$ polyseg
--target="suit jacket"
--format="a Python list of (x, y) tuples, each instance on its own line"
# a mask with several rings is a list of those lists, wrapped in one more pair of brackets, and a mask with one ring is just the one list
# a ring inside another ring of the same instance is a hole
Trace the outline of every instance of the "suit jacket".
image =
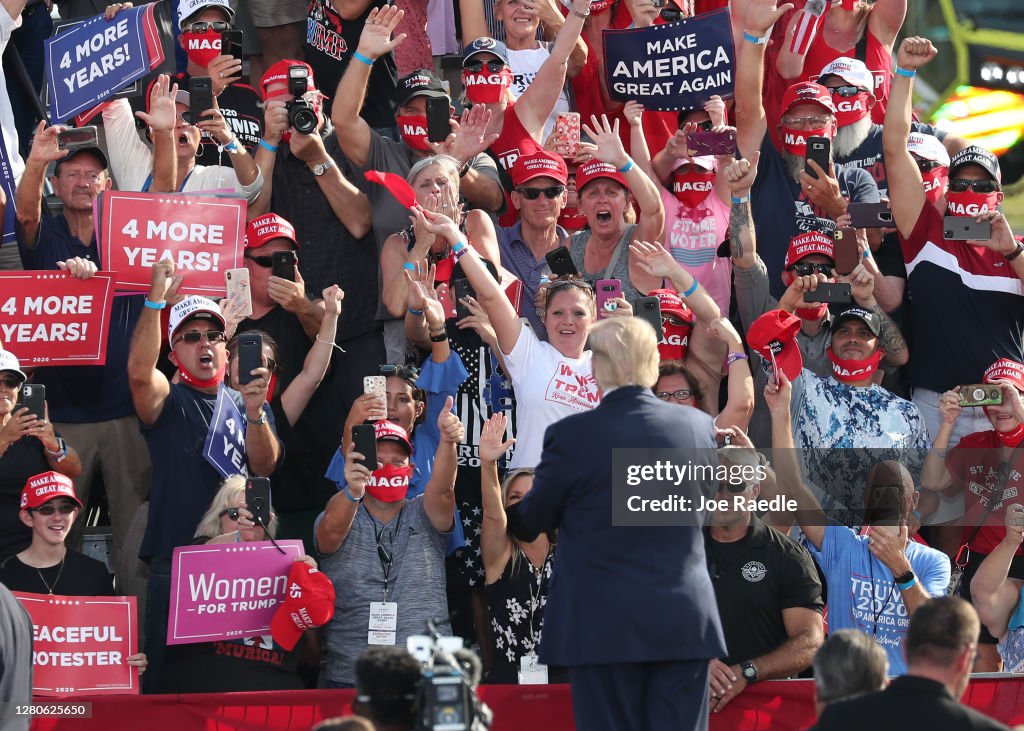
[(904, 675), (893, 679), (886, 689), (829, 704), (813, 729), (817, 731), (862, 731), (867, 725), (874, 731), (905, 731), (909, 728), (938, 729), (945, 731), (1008, 731), (1008, 727), (958, 702), (944, 685), (934, 680), (912, 675)]
[(712, 418), (697, 409), (662, 403), (648, 388), (624, 386), (606, 395), (597, 409), (565, 418), (548, 427), (532, 490), (517, 507), (522, 524), (538, 531), (558, 530), (558, 545), (545, 613), (540, 658), (549, 665), (568, 666), (716, 658), (725, 655), (725, 645), (699, 527), (617, 527), (612, 525), (612, 450), (616, 448), (716, 448)]

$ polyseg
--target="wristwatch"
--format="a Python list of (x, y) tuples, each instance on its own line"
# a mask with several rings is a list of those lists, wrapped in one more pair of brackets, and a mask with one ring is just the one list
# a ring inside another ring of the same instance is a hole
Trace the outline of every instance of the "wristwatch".
[(1014, 260), (1019, 257), (1024, 250), (1024, 245), (1020, 241), (1016, 241), (1016, 248), (1010, 253), (1004, 256), (1005, 260), (1009, 262)]
[(247, 423), (255, 425), (264, 425), (268, 423), (268, 418), (266, 412), (261, 410), (260, 416), (256, 419), (251, 419), (247, 413), (245, 417), (247, 422)]
[(897, 584), (905, 584), (916, 578), (914, 572), (911, 570), (894, 578), (894, 582)]
[(752, 662), (748, 661), (741, 664), (741, 670), (744, 678), (748, 685), (758, 682), (758, 674), (757, 669)]
[(46, 449), (46, 453), (54, 457), (56, 462), (62, 462), (67, 456), (68, 452), (66, 443), (63, 438), (57, 437), (58, 445), (58, 450), (52, 450)]
[(318, 177), (322, 176), (331, 168), (336, 166), (335, 162), (332, 158), (328, 158), (325, 162), (315, 165), (312, 169), (313, 174)]

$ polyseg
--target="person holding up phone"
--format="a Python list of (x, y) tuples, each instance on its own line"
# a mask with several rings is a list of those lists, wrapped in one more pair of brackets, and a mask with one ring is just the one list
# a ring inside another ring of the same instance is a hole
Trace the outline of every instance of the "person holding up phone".
[(1024, 507), (1018, 502), (1006, 506), (1005, 525), (1005, 535), (996, 548), (983, 562), (973, 580), (971, 589), (974, 597), (974, 606), (985, 629), (999, 640), (997, 646), (1006, 673), (1024, 673), (1024, 593), (1022, 589), (1024, 582), (1019, 578), (1011, 578), (1010, 573), (1024, 537)]

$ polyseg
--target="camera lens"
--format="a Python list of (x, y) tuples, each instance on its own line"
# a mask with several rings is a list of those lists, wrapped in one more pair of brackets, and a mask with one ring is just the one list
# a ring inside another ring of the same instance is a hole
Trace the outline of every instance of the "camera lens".
[(302, 102), (296, 102), (289, 110), (289, 119), (292, 127), (298, 132), (302, 134), (311, 134), (317, 129), (318, 123), (318, 119), (316, 113), (306, 104)]

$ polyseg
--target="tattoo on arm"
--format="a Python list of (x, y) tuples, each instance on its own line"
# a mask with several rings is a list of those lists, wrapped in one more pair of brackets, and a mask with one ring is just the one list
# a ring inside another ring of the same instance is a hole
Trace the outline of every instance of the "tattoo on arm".
[(901, 355), (907, 350), (907, 344), (899, 328), (891, 318), (876, 303), (871, 310), (880, 317), (880, 329), (879, 340), (882, 348), (886, 355), (890, 357)]
[(732, 204), (728, 229), (729, 233), (731, 254), (732, 259), (741, 259), (744, 255), (743, 237), (752, 237), (751, 228), (750, 203)]

